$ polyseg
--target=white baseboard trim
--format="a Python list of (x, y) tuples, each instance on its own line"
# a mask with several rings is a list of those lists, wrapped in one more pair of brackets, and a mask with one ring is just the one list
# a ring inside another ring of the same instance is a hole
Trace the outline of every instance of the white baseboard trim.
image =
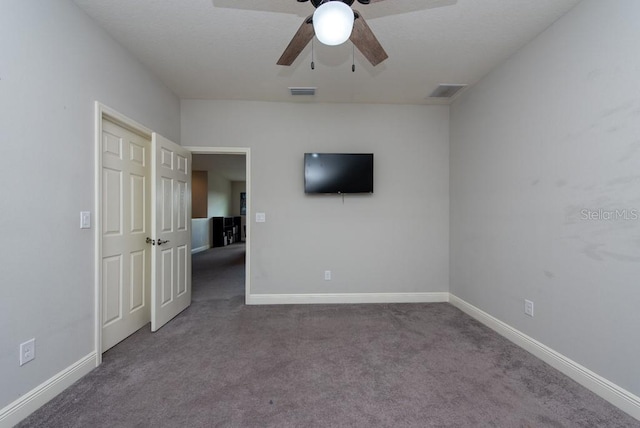
[(246, 305), (252, 305), (302, 304), (350, 304), (373, 303), (423, 303), (448, 302), (449, 298), (449, 292), (411, 292), (407, 293), (369, 293), (301, 294), (251, 294), (246, 297)]
[(191, 250), (191, 254), (194, 254), (205, 251), (211, 248), (207, 245), (206, 246), (202, 246)]
[(28, 416), (92, 370), (96, 367), (96, 353), (92, 352), (36, 387), (2, 409), (0, 411), (0, 427), (11, 427), (17, 424)]
[(640, 420), (640, 397), (637, 396), (563, 355), (483, 311), (450, 293), (449, 302), (456, 307), (542, 360), (585, 387), (635, 418)]

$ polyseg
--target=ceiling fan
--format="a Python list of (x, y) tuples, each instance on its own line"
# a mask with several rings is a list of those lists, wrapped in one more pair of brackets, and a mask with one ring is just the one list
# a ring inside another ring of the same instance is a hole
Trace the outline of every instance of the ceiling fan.
[[(355, 46), (374, 67), (389, 57), (358, 10), (351, 9), (354, 16), (353, 27), (349, 38)], [(279, 65), (290, 66), (316, 34), (313, 23), (314, 13), (306, 18), (292, 39), (277, 63)], [(316, 9), (333, 2), (340, 2), (345, 4), (350, 8), (355, 0), (296, 0), (299, 2), (305, 2), (310, 1)], [(361, 4), (366, 5), (384, 0), (356, 0)]]

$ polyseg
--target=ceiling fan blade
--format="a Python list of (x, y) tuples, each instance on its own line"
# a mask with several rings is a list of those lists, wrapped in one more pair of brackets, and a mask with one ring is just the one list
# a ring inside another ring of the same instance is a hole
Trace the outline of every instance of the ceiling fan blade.
[(276, 64), (286, 66), (290, 66), (300, 54), (306, 46), (311, 40), (315, 34), (313, 27), (312, 20), (313, 14), (307, 17), (294, 36)]
[(374, 67), (389, 57), (360, 13), (354, 10), (356, 17), (350, 39), (358, 49)]

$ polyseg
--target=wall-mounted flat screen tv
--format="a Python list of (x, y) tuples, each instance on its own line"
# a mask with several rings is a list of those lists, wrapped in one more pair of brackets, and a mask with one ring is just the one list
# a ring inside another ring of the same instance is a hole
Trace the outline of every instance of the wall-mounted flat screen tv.
[(304, 153), (304, 174), (305, 194), (336, 194), (359, 193), (373, 193), (373, 154), (323, 153)]

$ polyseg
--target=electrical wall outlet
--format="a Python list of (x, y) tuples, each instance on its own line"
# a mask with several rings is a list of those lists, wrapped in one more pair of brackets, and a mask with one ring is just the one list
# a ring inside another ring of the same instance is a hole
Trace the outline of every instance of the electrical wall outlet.
[(529, 316), (533, 317), (534, 315), (534, 304), (532, 301), (528, 300), (525, 299), (524, 304), (524, 313)]
[(326, 281), (330, 281), (331, 279), (331, 272), (330, 270), (326, 270), (324, 273), (324, 278)]
[(34, 359), (35, 359), (35, 338), (33, 338), (21, 344), (20, 345), (20, 354), (19, 361), (21, 366)]

